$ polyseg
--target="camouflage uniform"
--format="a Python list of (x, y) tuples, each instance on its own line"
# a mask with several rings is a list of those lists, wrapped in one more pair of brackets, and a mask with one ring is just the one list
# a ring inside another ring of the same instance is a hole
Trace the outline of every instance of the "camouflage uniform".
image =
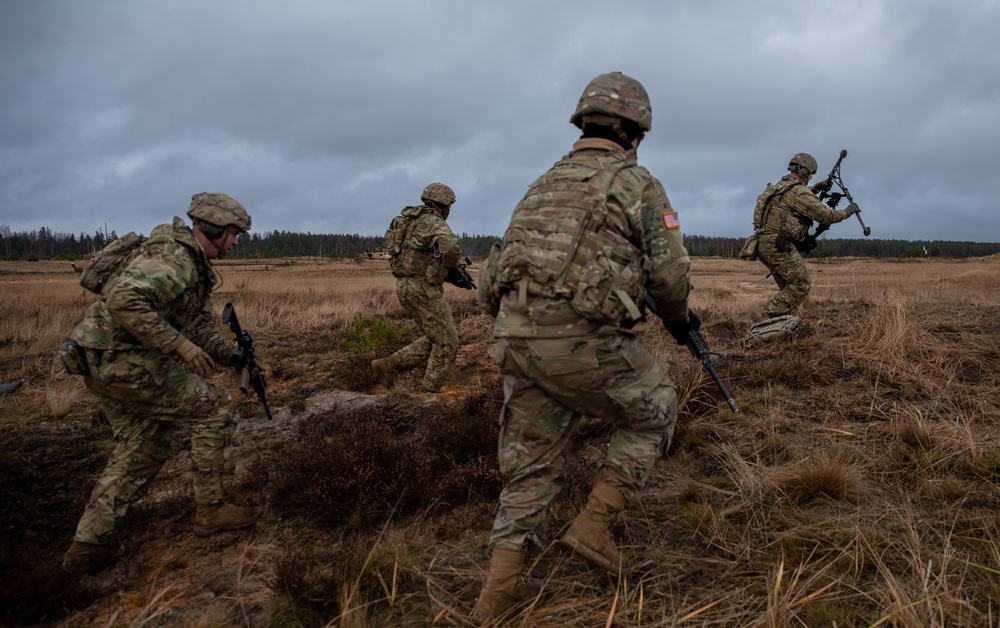
[[(480, 276), (480, 299), (485, 309), (495, 312), (496, 361), (503, 375), (505, 396), (499, 443), (500, 468), (506, 482), (490, 539), (491, 547), (522, 551), (528, 542), (544, 548), (549, 505), (558, 493), (569, 442), (582, 414), (609, 420), (617, 427), (598, 477), (630, 500), (645, 485), (652, 467), (670, 444), (676, 420), (677, 393), (665, 370), (621, 323), (648, 290), (664, 320), (686, 319), (690, 268), (676, 215), (659, 181), (636, 164), (636, 154), (607, 139), (586, 138), (574, 143), (573, 151), (535, 182), (514, 213), (502, 246), (492, 251)], [(614, 307), (594, 308), (594, 315), (581, 316), (581, 294), (603, 285), (603, 279), (588, 283), (588, 272), (578, 273), (581, 282), (572, 287), (556, 279), (555, 267), (562, 266), (545, 248), (545, 243), (573, 237), (578, 228), (569, 223), (569, 207), (587, 205), (595, 193), (601, 201), (594, 215), (606, 211), (604, 221), (579, 239), (574, 259), (587, 269), (620, 262), (611, 274), (618, 280), (631, 277), (628, 297), (618, 294)], [(528, 272), (513, 273), (518, 255), (533, 255), (540, 264)], [(516, 225), (525, 233), (541, 229), (535, 242), (518, 241), (510, 235)], [(604, 181), (597, 190), (588, 187), (595, 178)]]
[[(812, 286), (805, 263), (794, 244), (806, 236), (814, 221), (823, 224), (833, 224), (844, 220), (852, 215), (845, 211), (830, 209), (823, 204), (807, 185), (798, 181), (791, 175), (786, 175), (776, 184), (769, 184), (758, 200), (759, 212), (755, 212), (755, 231), (758, 243), (757, 254), (762, 263), (769, 269), (780, 290), (764, 305), (764, 314), (769, 318), (792, 313), (807, 297)], [(783, 251), (779, 246), (779, 238), (784, 240)]]
[(85, 379), (86, 386), (99, 398), (113, 430), (116, 444), (113, 454), (96, 485), (76, 530), (75, 542), (106, 544), (119, 528), (129, 506), (147, 491), (150, 483), (169, 456), (169, 435), (178, 424), (190, 425), (194, 494), (197, 505), (221, 504), (223, 473), (232, 468), (232, 456), (236, 438), (236, 419), (229, 392), (192, 373), (171, 355), (187, 338), (200, 347), (219, 365), (232, 365), (235, 345), (220, 336), (212, 321), (211, 291), (217, 279), (204, 251), (182, 219), (174, 218), (173, 223), (156, 226), (140, 253), (119, 276), (109, 281), (100, 299), (90, 307), (71, 337), (84, 349), (90, 370)]
[(392, 271), (397, 280), (396, 292), (400, 303), (422, 332), (422, 336), (409, 345), (397, 351), (388, 358), (394, 369), (406, 369), (426, 365), (422, 386), (426, 391), (439, 391), (454, 365), (459, 345), (457, 330), (449, 306), (444, 297), (443, 283), (449, 269), (457, 268), (460, 258), (458, 239), (448, 226), (441, 209), (428, 205), (406, 207), (391, 223), (387, 237)]

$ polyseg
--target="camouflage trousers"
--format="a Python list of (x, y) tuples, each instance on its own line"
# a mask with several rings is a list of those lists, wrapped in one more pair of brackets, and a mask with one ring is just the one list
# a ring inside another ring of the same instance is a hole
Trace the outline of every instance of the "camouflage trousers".
[(764, 306), (764, 312), (769, 318), (792, 313), (807, 297), (811, 289), (811, 282), (806, 265), (802, 257), (791, 242), (786, 245), (789, 250), (780, 252), (775, 245), (775, 234), (760, 234), (758, 238), (758, 258), (769, 270), (779, 290)]
[(543, 548), (545, 544), (549, 506), (561, 489), (561, 477), (566, 467), (567, 447), (582, 415), (606, 419), (617, 427), (600, 466), (599, 477), (632, 501), (645, 484), (653, 466), (670, 445), (676, 421), (677, 393), (665, 371), (630, 331), (617, 334), (554, 339), (498, 338), (495, 359), (504, 377), (504, 400), (499, 437), (499, 466), (505, 482), (490, 539), (490, 546), (523, 551), (528, 542)]
[(86, 353), (91, 374), (85, 378), (86, 386), (99, 398), (114, 434), (115, 448), (91, 495), (74, 536), (75, 541), (103, 544), (109, 542), (119, 529), (130, 505), (146, 493), (152, 480), (170, 455), (170, 435), (177, 425), (190, 425), (194, 499), (199, 506), (220, 503), (223, 499), (223, 476), (232, 470), (238, 434), (236, 417), (227, 391), (188, 371), (178, 362), (163, 353), (151, 351), (106, 352), (87, 349)]
[(444, 297), (443, 286), (431, 284), (419, 277), (407, 277), (397, 279), (397, 297), (409, 316), (414, 319), (422, 334), (417, 340), (390, 356), (395, 367), (404, 369), (427, 365), (422, 384), (426, 390), (438, 391), (450, 373), (456, 359), (459, 343), (457, 332), (450, 308)]

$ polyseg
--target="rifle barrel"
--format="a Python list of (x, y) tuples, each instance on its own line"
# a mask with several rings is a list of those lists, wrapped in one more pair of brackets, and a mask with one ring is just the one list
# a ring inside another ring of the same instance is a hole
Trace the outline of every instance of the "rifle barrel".
[(689, 338), (687, 344), (689, 350), (695, 357), (701, 361), (704, 370), (711, 376), (720, 392), (722, 393), (729, 406), (734, 413), (741, 413), (734, 399), (715, 368), (711, 353), (706, 342), (699, 331), (692, 329), (689, 333)]

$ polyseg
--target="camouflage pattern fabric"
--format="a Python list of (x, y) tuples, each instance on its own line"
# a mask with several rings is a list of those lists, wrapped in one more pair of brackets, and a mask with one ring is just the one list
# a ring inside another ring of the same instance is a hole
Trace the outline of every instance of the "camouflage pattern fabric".
[[(824, 224), (835, 224), (850, 217), (846, 211), (829, 209), (806, 185), (787, 175), (776, 184), (769, 184), (759, 200), (755, 218), (755, 231), (758, 237), (757, 257), (769, 270), (780, 290), (764, 305), (764, 311), (768, 318), (792, 313), (805, 299), (811, 290), (811, 281), (803, 258), (793, 244), (807, 235), (814, 221)], [(784, 237), (786, 251), (778, 250), (777, 242), (779, 235)]]
[(814, 221), (823, 224), (836, 224), (850, 217), (846, 211), (830, 209), (816, 196), (808, 186), (796, 180), (790, 175), (786, 175), (776, 184), (769, 184), (764, 194), (775, 193), (773, 198), (762, 212), (760, 219), (755, 216), (755, 232), (759, 234), (775, 234), (782, 233), (791, 241), (798, 241), (806, 236)]
[(450, 308), (444, 296), (443, 286), (432, 284), (420, 277), (397, 279), (397, 297), (409, 316), (413, 318), (423, 334), (420, 338), (389, 356), (394, 366), (401, 369), (417, 367), (427, 364), (422, 383), (423, 388), (429, 391), (439, 391), (454, 365), (459, 345), (457, 331)]
[[(461, 255), (457, 237), (453, 233), (438, 209), (425, 205), (423, 206), (409, 206), (403, 209), (400, 215), (394, 218), (386, 234), (386, 240), (391, 259), (390, 264), (395, 277), (423, 277), (429, 284), (442, 285), (448, 270), (457, 267), (460, 261)], [(435, 259), (433, 251), (435, 243), (438, 247), (441, 257)]]
[[(450, 373), (456, 358), (459, 345), (457, 332), (450, 308), (445, 299), (443, 285), (448, 270), (456, 268), (461, 258), (458, 240), (437, 208), (426, 206), (405, 207), (400, 216), (394, 218), (386, 235), (393, 273), (397, 278), (397, 297), (409, 316), (414, 319), (422, 334), (416, 341), (394, 353), (390, 358), (395, 368), (404, 369), (427, 365), (422, 384), (425, 390), (438, 392)], [(434, 258), (435, 243), (441, 256)]]
[[(497, 364), (504, 376), (505, 403), (500, 419), (499, 461), (506, 482), (490, 539), (491, 546), (521, 551), (528, 542), (544, 547), (549, 505), (558, 493), (570, 439), (582, 413), (611, 421), (618, 429), (601, 464), (600, 478), (631, 500), (645, 484), (652, 466), (670, 444), (676, 419), (676, 391), (663, 366), (652, 357), (631, 332), (605, 320), (589, 320), (574, 309), (571, 295), (547, 295), (549, 284), (534, 277), (511, 286), (501, 284), (497, 266), (504, 252), (489, 256), (480, 277), (497, 278), (495, 294), (481, 295), (481, 301), (499, 303), (495, 328)], [(675, 320), (686, 318), (691, 264), (683, 245), (679, 222), (659, 181), (635, 163), (634, 152), (627, 153), (612, 141), (596, 139), (580, 139), (566, 158), (577, 164), (590, 160), (600, 169), (615, 168), (605, 199), (605, 221), (600, 229), (616, 231), (620, 249), (607, 252), (626, 261), (641, 256), (645, 277), (642, 289), (651, 295), (664, 319)], [(559, 163), (542, 178), (561, 171)]]
[(216, 282), (215, 274), (204, 252), (182, 219), (175, 217), (171, 225), (161, 225), (153, 229), (142, 253), (133, 260), (117, 278), (112, 278), (104, 288), (104, 296), (90, 307), (71, 336), (82, 347), (108, 350), (155, 349), (165, 353), (171, 353), (187, 338), (207, 352), (217, 364), (231, 365), (235, 344), (221, 337), (212, 320), (211, 292)]
[(101, 544), (109, 542), (118, 530), (129, 506), (145, 494), (151, 482), (170, 454), (170, 436), (178, 425), (190, 426), (194, 501), (202, 506), (223, 502), (223, 477), (233, 469), (235, 447), (238, 443), (237, 424), (229, 392), (187, 371), (182, 364), (162, 353), (154, 351), (86, 351), (91, 375), (84, 379), (87, 386), (100, 400), (114, 433), (115, 448), (91, 495), (74, 537), (76, 541)]
[(214, 272), (200, 245), (179, 217), (172, 224), (155, 227), (141, 252), (119, 276), (108, 281), (101, 298), (89, 308), (71, 336), (84, 349), (90, 371), (84, 383), (100, 400), (115, 434), (116, 446), (79, 523), (75, 540), (93, 543), (106, 543), (115, 534), (130, 504), (143, 495), (169, 454), (168, 436), (178, 424), (190, 425), (195, 502), (206, 505), (222, 502), (222, 475), (231, 467), (236, 441), (236, 422), (228, 392), (189, 371), (170, 354), (187, 338), (205, 350), (218, 364), (231, 366), (235, 343), (222, 338), (212, 321), (211, 291), (215, 281)]
[(784, 315), (794, 311), (807, 297), (811, 289), (811, 280), (804, 260), (801, 255), (790, 242), (786, 244), (787, 251), (779, 251), (776, 244), (776, 234), (760, 234), (758, 238), (757, 257), (770, 271), (779, 291), (768, 300), (764, 307), (764, 312), (768, 318)]
[(652, 467), (669, 446), (676, 422), (677, 391), (662, 367), (629, 331), (617, 334), (554, 339), (500, 338), (496, 346), (496, 361), (504, 377), (505, 398), (499, 443), (499, 461), (505, 484), (490, 539), (491, 546), (520, 550), (529, 542), (540, 548), (545, 546), (549, 506), (560, 490), (560, 478), (566, 466), (567, 448), (581, 415), (606, 419), (618, 428), (611, 440), (599, 476), (631, 501), (645, 485)]
[[(515, 209), (495, 268), (486, 267), (485, 274), (495, 275), (497, 290), (524, 291), (525, 296), (567, 298), (579, 315), (576, 319), (592, 324), (605, 323), (616, 329), (628, 309), (620, 305), (627, 299), (638, 305), (648, 290), (664, 320), (685, 319), (690, 261), (683, 246), (679, 220), (659, 182), (635, 162), (635, 153), (604, 139), (581, 139), (574, 146), (574, 150), (529, 187), (529, 191)], [(543, 333), (533, 323), (521, 324), (497, 324), (501, 335)], [(593, 307), (602, 297), (594, 295), (607, 295), (606, 308)], [(595, 181), (609, 187), (595, 191)]]

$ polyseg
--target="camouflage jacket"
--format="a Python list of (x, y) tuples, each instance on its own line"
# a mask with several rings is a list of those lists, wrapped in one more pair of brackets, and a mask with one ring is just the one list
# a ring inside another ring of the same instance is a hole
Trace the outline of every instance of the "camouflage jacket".
[[(448, 269), (453, 269), (458, 265), (461, 255), (457, 238), (437, 209), (426, 205), (405, 207), (399, 216), (394, 218), (386, 234), (386, 244), (390, 257), (390, 266), (395, 277), (423, 277), (429, 282), (435, 285), (442, 285)], [(434, 258), (434, 248), (436, 244), (441, 257)]]
[(823, 224), (835, 224), (849, 217), (845, 211), (828, 209), (810, 188), (790, 175), (786, 175), (776, 184), (769, 184), (758, 198), (754, 221), (755, 233), (776, 235), (781, 233), (792, 240), (797, 241), (805, 237), (814, 221)]
[(147, 349), (170, 354), (187, 338), (204, 350), (219, 364), (230, 365), (235, 344), (222, 338), (212, 321), (212, 307), (211, 292), (216, 282), (215, 274), (202, 248), (182, 219), (175, 216), (172, 224), (162, 224), (153, 229), (141, 253), (129, 263), (113, 285), (106, 288), (102, 297), (87, 310), (83, 319), (71, 336), (81, 346), (94, 349), (117, 351)]
[[(594, 275), (625, 275), (622, 286), (609, 290), (627, 293), (628, 300), (638, 305), (648, 291), (665, 321), (686, 318), (690, 276), (690, 261), (683, 244), (678, 217), (659, 181), (636, 163), (636, 153), (603, 139), (582, 139), (575, 143), (572, 151), (535, 182), (515, 210), (500, 250), (490, 255), (480, 275), (481, 284), (494, 294), (482, 300), (486, 309), (497, 311), (496, 337), (559, 337), (618, 331), (626, 308), (606, 309), (596, 316), (580, 314), (588, 309), (579, 307), (581, 292), (609, 292), (600, 277), (588, 283)], [(588, 216), (581, 225), (563, 224), (582, 211)], [(569, 259), (552, 263), (553, 256), (565, 256), (563, 242), (570, 242)], [(585, 208), (596, 199), (601, 206)], [(573, 235), (580, 229), (593, 235)], [(576, 273), (574, 280), (567, 282), (565, 276)], [(497, 310), (486, 306), (491, 301), (499, 306)], [(608, 184), (606, 191), (593, 189)]]

